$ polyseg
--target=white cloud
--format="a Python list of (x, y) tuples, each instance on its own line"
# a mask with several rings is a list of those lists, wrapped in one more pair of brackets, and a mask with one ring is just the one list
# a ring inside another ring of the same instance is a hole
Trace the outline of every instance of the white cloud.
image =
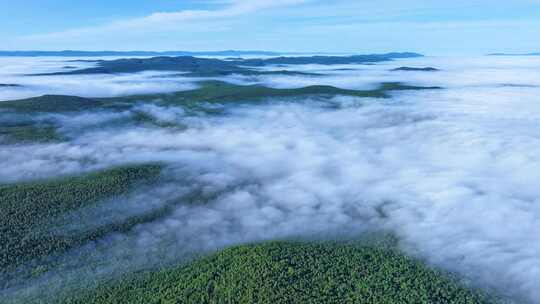
[[(537, 185), (540, 175), (539, 102), (538, 74), (540, 60), (532, 58), (483, 57), (479, 58), (423, 58), (372, 66), (370, 81), (406, 79), (415, 83), (443, 85), (448, 89), (438, 91), (401, 93), (388, 100), (337, 97), (328, 102), (310, 99), (253, 105), (231, 106), (223, 116), (183, 116), (181, 110), (153, 107), (138, 108), (166, 121), (177, 120), (186, 126), (185, 130), (142, 127), (102, 128), (79, 133), (70, 143), (2, 146), (0, 150), (0, 179), (5, 180), (78, 172), (128, 162), (163, 161), (171, 165), (167, 174), (180, 192), (165, 192), (167, 200), (190, 189), (203, 190), (209, 201), (201, 205), (180, 205), (164, 220), (141, 225), (129, 234), (117, 235), (84, 249), (84, 255), (70, 254), (62, 261), (76, 278), (97, 276), (176, 259), (186, 252), (220, 248), (232, 244), (275, 238), (332, 234), (351, 235), (372, 227), (389, 229), (399, 236), (405, 249), (436, 265), (459, 273), (481, 286), (493, 287), (505, 294), (521, 296), (535, 303), (540, 297), (536, 282), (540, 281), (540, 244), (534, 231), (540, 230), (540, 190)], [(387, 69), (400, 65), (433, 66), (444, 70), (436, 73), (387, 73)], [(58, 276), (48, 276), (43, 288), (55, 290), (50, 281), (74, 279), (61, 269)], [(336, 74), (330, 80), (337, 83), (340, 76), (346, 81), (367, 71), (360, 71), (355, 74)], [(328, 77), (308, 79), (327, 85)], [(503, 83), (525, 85), (531, 87), (504, 87)], [(73, 119), (96, 121), (89, 115)]]
[(124, 20), (120, 20), (100, 26), (93, 27), (79, 28), (63, 31), (51, 33), (25, 36), (21, 38), (22, 40), (33, 41), (46, 41), (52, 39), (70, 39), (91, 36), (98, 36), (104, 34), (110, 35), (113, 33), (118, 33), (134, 31), (140, 31), (145, 33), (166, 30), (170, 30), (175, 27), (180, 27), (185, 26), (194, 21), (212, 21), (245, 15), (259, 11), (264, 10), (300, 4), (308, 2), (310, 0), (234, 0), (225, 2), (228, 4), (223, 8), (214, 10), (186, 10), (175, 12), (158, 12), (144, 17)]
[(37, 29), (30, 35), (7, 39), (4, 48), (13, 49), (80, 49), (91, 50), (104, 49), (127, 50), (137, 49), (148, 50), (175, 50), (260, 49), (294, 51), (373, 52), (396, 51), (397, 46), (405, 50), (445, 54), (453, 53), (466, 54), (484, 52), (497, 52), (504, 48), (508, 51), (532, 51), (539, 46), (534, 38), (539, 29), (537, 1), (510, 1), (494, 4), (486, 0), (462, 1), (429, 1), (425, 0), (401, 1), (392, 0), (364, 1), (279, 0), (275, 1), (239, 0), (222, 1), (203, 1), (215, 5), (215, 9), (186, 10), (174, 12), (156, 12), (140, 18), (125, 19), (95, 26), (75, 28), (44, 34)]
[[(177, 76), (178, 72), (154, 72), (150, 71), (132, 74), (89, 75), (35, 76), (26, 76), (26, 74), (59, 72), (57, 71), (68, 71), (63, 67), (68, 66), (79, 68), (92, 67), (93, 63), (69, 62), (71, 58), (25, 58), (5, 57), (0, 59), (0, 83), (9, 84), (17, 84), (21, 87), (9, 87), (0, 89), (0, 101), (27, 98), (48, 94), (63, 95), (73, 95), (85, 97), (111, 97), (123, 95), (133, 95), (149, 93), (163, 93), (193, 89), (197, 87), (194, 81), (183, 77), (171, 76), (172, 73)], [(115, 58), (106, 58), (110, 60)]]

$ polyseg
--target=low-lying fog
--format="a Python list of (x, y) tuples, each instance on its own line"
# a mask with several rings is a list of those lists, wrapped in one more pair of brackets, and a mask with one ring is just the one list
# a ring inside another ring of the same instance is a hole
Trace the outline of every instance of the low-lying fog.
[[(275, 87), (298, 87), (314, 84), (327, 84), (345, 88), (363, 88), (387, 81), (400, 81), (417, 85), (443, 86), (444, 90), (396, 92), (391, 99), (336, 97), (328, 101), (309, 99), (295, 103), (278, 99), (263, 105), (226, 106), (226, 114), (214, 116), (186, 116), (182, 108), (144, 106), (139, 109), (160, 120), (182, 124), (183, 128), (136, 126), (93, 128), (127, 113), (80, 113), (73, 117), (54, 116), (57, 122), (76, 133), (70, 142), (0, 146), (0, 181), (6, 182), (85, 171), (131, 162), (162, 161), (170, 165), (165, 173), (172, 179), (151, 199), (136, 195), (124, 202), (132, 210), (156, 203), (156, 197), (180, 196), (196, 188), (208, 194), (209, 201), (202, 205), (178, 206), (172, 215), (159, 221), (140, 225), (132, 233), (114, 236), (81, 250), (94, 250), (95, 256), (86, 259), (101, 261), (97, 274), (113, 269), (142, 267), (166, 259), (178, 259), (179, 252), (206, 250), (244, 242), (288, 237), (322, 235), (355, 235), (366, 229), (385, 229), (397, 234), (403, 249), (436, 265), (459, 273), (479, 286), (496, 288), (500, 292), (539, 303), (540, 293), (540, 186), (540, 58), (505, 57), (449, 58), (426, 57), (381, 63), (376, 65), (332, 66), (292, 66), (275, 68), (329, 73), (322, 77), (294, 76), (232, 77), (223, 79), (236, 83), (259, 83)], [(0, 88), (0, 100), (47, 93), (102, 96), (182, 90), (193, 86), (193, 78), (153, 78), (154, 72), (119, 75), (25, 77), (18, 75), (72, 64), (46, 59), (33, 59), (23, 63), (16, 59), (11, 67), (0, 58), (0, 83), (14, 83), (28, 86), (20, 88)], [(436, 67), (440, 72), (389, 72), (399, 66)], [(75, 266), (74, 274), (88, 262), (78, 254), (74, 253), (65, 258), (65, 265)], [(48, 283), (70, 277), (65, 273), (48, 278)], [(107, 214), (107, 210), (95, 210), (96, 214)]]

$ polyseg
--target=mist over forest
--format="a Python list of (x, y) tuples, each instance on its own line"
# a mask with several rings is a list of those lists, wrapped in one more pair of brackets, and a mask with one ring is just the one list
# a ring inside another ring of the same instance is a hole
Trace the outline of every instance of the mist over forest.
[[(347, 56), (302, 56), (295, 54), (276, 56), (271, 53), (232, 58), (227, 54), (169, 57), (0, 57), (0, 303), (112, 303), (124, 297), (150, 303), (146, 291), (163, 288), (163, 300), (204, 302), (228, 297), (254, 302), (241, 289), (261, 286), (258, 296), (270, 300), (276, 289), (269, 286), (288, 276), (280, 292), (308, 297), (296, 290), (316, 285), (318, 294), (335, 300), (346, 295), (360, 304), (363, 290), (373, 290), (372, 299), (434, 303), (538, 303), (540, 275), (539, 208), (540, 150), (539, 126), (540, 58), (532, 56), (425, 56), (413, 53)], [(367, 275), (354, 278), (351, 288), (338, 278), (350, 275), (349, 268)], [(379, 294), (377, 287), (386, 277), (398, 282)], [(215, 266), (231, 270), (217, 279)], [(278, 272), (269, 272), (268, 261), (276, 262)], [(206, 290), (213, 277), (213, 294)], [(327, 273), (319, 278), (308, 273)]]

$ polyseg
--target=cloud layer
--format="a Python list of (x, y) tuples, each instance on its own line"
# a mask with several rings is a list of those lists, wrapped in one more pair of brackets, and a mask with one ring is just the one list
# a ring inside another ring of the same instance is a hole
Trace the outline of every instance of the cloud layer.
[[(159, 221), (140, 225), (131, 233), (112, 236), (80, 250), (96, 254), (82, 258), (76, 253), (65, 258), (66, 270), (75, 267), (74, 277), (84, 271), (97, 276), (178, 259), (189, 253), (210, 250), (233, 244), (259, 240), (316, 235), (351, 236), (373, 229), (389, 230), (398, 236), (403, 249), (436, 265), (459, 273), (481, 287), (493, 288), (506, 295), (536, 303), (540, 297), (536, 284), (540, 279), (540, 242), (534, 232), (540, 230), (540, 191), (537, 185), (540, 175), (539, 102), (538, 61), (519, 58), (428, 58), (388, 63), (358, 71), (335, 72), (331, 77), (295, 78), (300, 82), (339, 83), (340, 78), (344, 86), (368, 86), (381, 81), (404, 79), (416, 84), (443, 85), (446, 90), (397, 93), (389, 100), (336, 97), (330, 100), (306, 99), (302, 101), (275, 100), (265, 105), (227, 106), (223, 116), (189, 116), (180, 108), (142, 106), (138, 109), (164, 121), (181, 123), (186, 129), (133, 126), (80, 130), (72, 141), (55, 144), (0, 146), (0, 181), (78, 172), (130, 162), (162, 161), (168, 164), (167, 174), (172, 182), (159, 192), (165, 197), (182, 197), (191, 191), (202, 191), (198, 205), (178, 205), (170, 215)], [(433, 66), (444, 70), (436, 73), (394, 73), (387, 70), (400, 65)], [(254, 80), (281, 86), (294, 85), (289, 78), (263, 78)], [(48, 279), (47, 283), (65, 284), (69, 271)], [(132, 206), (145, 212), (144, 198), (125, 201)], [(89, 260), (105, 261), (98, 270), (85, 268)], [(97, 124), (87, 112), (74, 120)], [(57, 119), (68, 127), (69, 120)]]
[(0, 84), (17, 84), (19, 87), (0, 87), (0, 101), (19, 99), (39, 96), (47, 94), (62, 95), (71, 95), (87, 97), (109, 97), (150, 93), (161, 93), (195, 89), (196, 85), (180, 77), (174, 77), (171, 75), (179, 72), (166, 73), (162, 72), (145, 72), (133, 74), (101, 75), (42, 76), (26, 76), (25, 74), (49, 73), (63, 71), (70, 69), (92, 67), (94, 63), (82, 62), (70, 62), (71, 58), (0, 58)]

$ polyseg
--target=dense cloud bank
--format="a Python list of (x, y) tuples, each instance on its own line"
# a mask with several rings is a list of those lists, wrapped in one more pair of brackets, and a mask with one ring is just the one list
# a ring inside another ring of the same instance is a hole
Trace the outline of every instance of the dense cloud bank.
[[(480, 59), (416, 59), (405, 61), (408, 66), (434, 66), (442, 70), (434, 73), (409, 72), (404, 76), (388, 70), (404, 65), (403, 61), (363, 67), (356, 72), (338, 71), (327, 77), (260, 78), (255, 80), (282, 86), (313, 82), (356, 87), (396, 78), (416, 84), (441, 85), (446, 90), (397, 93), (389, 100), (338, 97), (325, 101), (310, 99), (295, 103), (279, 100), (263, 105), (228, 106), (224, 115), (186, 115), (183, 109), (144, 105), (137, 109), (168, 123), (176, 123), (183, 127), (131, 126), (77, 129), (69, 124), (90, 126), (131, 113), (83, 113), (75, 117), (55, 117), (66, 129), (75, 130), (72, 140), (62, 143), (0, 146), (0, 180), (7, 181), (79, 172), (126, 163), (165, 162), (167, 180), (150, 200), (142, 194), (123, 201), (128, 210), (148, 211), (172, 197), (180, 200), (196, 192), (195, 203), (174, 205), (173, 211), (161, 220), (140, 225), (128, 234), (114, 235), (64, 258), (65, 272), (47, 279), (53, 282), (75, 276), (82, 270), (98, 275), (175, 260), (188, 253), (215, 249), (232, 244), (269, 239), (318, 235), (353, 236), (370, 229), (388, 230), (397, 235), (404, 249), (441, 267), (460, 273), (480, 286), (495, 288), (502, 293), (537, 303), (540, 295), (537, 285), (540, 280), (540, 243), (536, 231), (540, 231), (540, 143), (538, 122), (540, 117), (538, 69), (540, 62), (534, 59), (489, 57)], [(85, 268), (89, 261), (100, 261), (97, 270)], [(93, 211), (97, 216), (110, 213), (103, 207)], [(82, 222), (80, 229), (94, 224)], [(238, 78), (232, 78), (236, 81), (254, 81)], [(83, 250), (92, 254), (80, 255)]]
[(68, 58), (10, 58), (0, 57), (0, 83), (7, 84), (14, 84), (18, 86), (0, 87), (0, 101), (34, 97), (47, 94), (62, 95), (73, 95), (85, 97), (109, 97), (127, 95), (133, 95), (149, 93), (161, 93), (187, 90), (197, 87), (193, 82), (181, 81), (171, 75), (179, 73), (157, 72), (146, 72), (130, 74), (59, 76), (26, 76), (29, 74), (50, 73), (94, 66), (93, 62), (73, 62)]

